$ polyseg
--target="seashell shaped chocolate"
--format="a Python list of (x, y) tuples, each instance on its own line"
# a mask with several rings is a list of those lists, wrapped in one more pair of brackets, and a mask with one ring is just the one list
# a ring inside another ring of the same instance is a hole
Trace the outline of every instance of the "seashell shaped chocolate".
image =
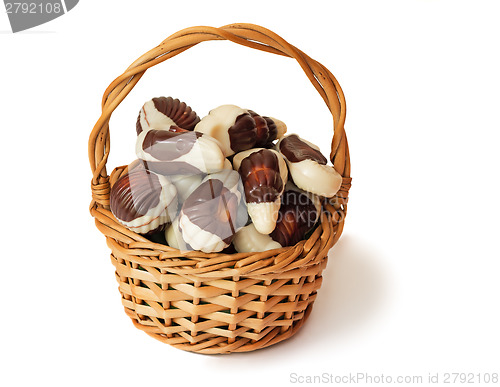
[(333, 197), (338, 191), (342, 183), (342, 176), (331, 166), (327, 165), (327, 160), (320, 152), (319, 147), (301, 138), (295, 134), (291, 134), (277, 141), (277, 148), (286, 161), (288, 165), (290, 175), (296, 185), (303, 190), (319, 195), (327, 197)]
[(225, 156), (228, 157), (238, 152), (256, 147), (267, 147), (271, 146), (273, 141), (286, 132), (286, 125), (282, 122), (276, 119), (268, 117), (263, 117), (252, 111), (247, 110), (234, 105), (222, 105), (210, 111), (208, 115), (202, 118), (195, 128), (196, 131), (208, 134), (217, 139), (220, 143)]
[(193, 130), (196, 125), (200, 120), (197, 114), (185, 103), (171, 97), (154, 98), (144, 104), (139, 113), (136, 124), (136, 129), (138, 136), (142, 131), (151, 129), (164, 130), (168, 130), (172, 125), (187, 130)]
[(226, 169), (207, 176), (202, 184), (196, 188), (183, 204), (179, 217), (179, 227), (184, 241), (193, 249), (208, 253), (221, 251), (230, 245), (235, 233), (246, 224), (246, 214), (240, 210), (243, 199), (241, 191), (241, 184), (238, 173), (232, 170)]
[(254, 146), (257, 147), (269, 148), (273, 145), (273, 141), (279, 138), (283, 137), (284, 133), (286, 133), (286, 125), (281, 121), (274, 118), (262, 116), (258, 114), (251, 110), (247, 110), (250, 115), (254, 119), (256, 128), (256, 141)]
[(226, 160), (216, 140), (208, 135), (192, 131), (184, 132), (175, 132), (167, 130), (161, 130), (152, 129), (143, 131), (138, 135), (136, 143), (136, 153), (138, 157), (144, 161), (149, 169), (159, 174), (166, 175), (189, 175), (214, 172), (224, 168)]
[(275, 227), (279, 209), (281, 204), (281, 195), (285, 187), (287, 180), (287, 172), (286, 163), (279, 153), (273, 150), (257, 148), (238, 153), (233, 159), (234, 170), (238, 170), (243, 183), (246, 201), (249, 215), (257, 231), (263, 234), (269, 234)]
[(256, 229), (253, 223), (244, 227), (238, 231), (235, 235), (233, 240), (233, 244), (237, 252), (241, 253), (246, 252), (260, 252), (273, 249), (281, 248), (282, 246), (277, 242), (272, 239), (269, 235), (260, 233)]
[(111, 211), (115, 217), (122, 225), (135, 232), (142, 234), (151, 234), (160, 230), (176, 216), (178, 208), (177, 193), (175, 186), (165, 177), (157, 175), (138, 165), (136, 165), (117, 180), (111, 189), (110, 196), (110, 207)]
[(321, 209), (319, 198), (315, 195), (301, 190), (289, 183), (285, 191), (282, 196), (282, 203), (279, 212), (279, 216), (275, 228), (269, 236), (283, 247), (294, 245), (305, 238), (305, 236), (315, 225), (319, 217)]
[(191, 194), (202, 182), (205, 176), (204, 174), (197, 174), (193, 175), (172, 175), (167, 177), (175, 186), (177, 190), (179, 203), (182, 204)]
[(170, 247), (178, 249), (182, 251), (190, 251), (194, 250), (183, 240), (182, 233), (179, 227), (179, 217), (173, 220), (171, 224), (165, 229), (165, 239)]

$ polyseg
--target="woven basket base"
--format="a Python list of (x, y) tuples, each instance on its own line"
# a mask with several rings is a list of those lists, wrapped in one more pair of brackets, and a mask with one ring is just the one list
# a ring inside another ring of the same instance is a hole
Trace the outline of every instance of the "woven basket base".
[(179, 344), (175, 343), (176, 339), (169, 338), (162, 334), (149, 332), (145, 330), (145, 326), (138, 322), (138, 318), (136, 313), (128, 308), (124, 308), (126, 313), (131, 319), (135, 327), (142, 330), (150, 336), (164, 343), (169, 344), (174, 347), (185, 351), (194, 352), (202, 354), (229, 354), (235, 352), (248, 352), (253, 351), (271, 346), (289, 338), (296, 334), (310, 315), (314, 303), (310, 303), (304, 312), (302, 317), (293, 323), (291, 327), (285, 331), (282, 331), (281, 327), (275, 327), (259, 340), (255, 341), (247, 338), (240, 338), (232, 343), (228, 343), (226, 338), (222, 337), (215, 337), (201, 343), (191, 344)]

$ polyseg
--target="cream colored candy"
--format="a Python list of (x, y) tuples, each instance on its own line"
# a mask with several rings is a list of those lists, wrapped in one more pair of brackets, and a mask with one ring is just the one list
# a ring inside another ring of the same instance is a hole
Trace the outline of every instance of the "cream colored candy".
[(171, 97), (158, 97), (146, 102), (141, 109), (136, 124), (137, 135), (144, 130), (154, 129), (163, 130), (169, 130), (172, 126), (192, 131), (194, 127), (200, 120), (197, 114), (185, 103)]
[(247, 203), (248, 213), (251, 219), (257, 230), (261, 233), (266, 234), (270, 234), (275, 228), (278, 217), (281, 204), (281, 196), (273, 202), (251, 203)]
[(204, 177), (202, 183), (204, 183), (211, 179), (215, 179), (221, 181), (224, 187), (226, 188), (237, 196), (239, 201), (241, 201), (243, 194), (243, 189), (240, 177), (238, 173), (232, 169), (227, 168), (210, 174)]
[(342, 177), (332, 166), (319, 163), (318, 161), (305, 157), (300, 153), (300, 157), (305, 159), (298, 161), (293, 161), (286, 157), (286, 152), (283, 151), (281, 145), (284, 140), (292, 136), (296, 137), (299, 141), (303, 143), (301, 146), (305, 148), (309, 147), (320, 153), (319, 147), (303, 139), (296, 135), (290, 135), (279, 140), (276, 147), (283, 156), (287, 163), (290, 175), (296, 186), (306, 191), (325, 197), (333, 197), (338, 191), (342, 183)]
[(196, 174), (194, 175), (178, 175), (168, 176), (168, 179), (174, 184), (177, 189), (178, 198), (181, 205), (197, 187), (202, 183), (204, 176), (203, 174)]
[(214, 109), (196, 125), (195, 130), (199, 132), (208, 134), (219, 141), (225, 156), (228, 157), (240, 151), (262, 146), (269, 147), (275, 139), (283, 136), (286, 131), (286, 125), (281, 121), (273, 118), (261, 116), (252, 110), (243, 109), (235, 105), (223, 105)]
[(139, 114), (138, 118), (140, 126), (140, 131), (151, 129), (168, 130), (172, 126), (177, 124), (173, 120), (162, 112), (158, 111), (153, 100), (150, 100), (144, 104)]
[(187, 238), (190, 244), (194, 250), (198, 250), (207, 253), (214, 252), (218, 252), (226, 248), (229, 244), (225, 242), (221, 237), (213, 233), (204, 230), (197, 225), (190, 221), (188, 217), (182, 216), (182, 212), (179, 219), (179, 223), (183, 238)]
[(229, 169), (229, 170), (233, 169), (232, 163), (226, 158), (224, 162), (223, 169)]
[(238, 117), (244, 114), (248, 114), (246, 110), (234, 105), (222, 105), (210, 111), (208, 115), (202, 118), (200, 122), (195, 126), (195, 131), (205, 133), (218, 140), (221, 146), (223, 153), (227, 157), (235, 153), (231, 147), (231, 143), (228, 129), (234, 125)]
[(260, 233), (257, 231), (254, 224), (249, 225), (244, 227), (235, 234), (233, 241), (236, 251), (241, 253), (246, 252), (260, 252), (268, 250), (277, 249), (282, 247), (279, 243), (275, 241), (268, 235)]
[(337, 193), (341, 186), (342, 182), (342, 176), (331, 166), (318, 164), (318, 163), (312, 160), (305, 160), (298, 163), (288, 163), (290, 173), (296, 185), (306, 191), (325, 197), (332, 197)]
[(187, 246), (186, 242), (182, 239), (182, 234), (179, 228), (179, 218), (176, 218), (171, 224), (170, 226), (166, 228), (165, 233), (165, 238), (169, 246), (178, 249), (182, 251), (188, 251), (193, 250)]
[(210, 173), (223, 169), (226, 164), (226, 160), (218, 143), (215, 139), (208, 135), (201, 135), (194, 132), (174, 133), (162, 130), (151, 129), (149, 130), (144, 130), (138, 135), (136, 143), (136, 155), (142, 160), (148, 162), (148, 168), (153, 170), (154, 172), (166, 175)]

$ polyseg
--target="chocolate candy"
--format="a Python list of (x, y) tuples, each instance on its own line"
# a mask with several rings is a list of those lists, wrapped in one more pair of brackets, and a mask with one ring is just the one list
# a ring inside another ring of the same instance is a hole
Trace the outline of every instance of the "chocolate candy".
[(179, 216), (179, 227), (181, 231), (183, 240), (193, 248), (207, 253), (220, 251), (229, 246), (235, 234), (246, 222), (246, 218), (239, 209), (242, 203), (243, 197), (239, 180), (239, 175), (233, 170), (226, 169), (207, 176), (199, 187), (194, 190), (184, 203)]
[(190, 251), (193, 249), (183, 240), (182, 233), (179, 227), (179, 218), (177, 218), (165, 229), (165, 238), (169, 246), (178, 249), (182, 251)]
[(226, 157), (233, 155), (235, 153), (257, 147), (269, 147), (278, 135), (286, 132), (286, 126), (281, 121), (267, 117), (263, 117), (252, 111), (246, 110), (234, 105), (223, 105), (214, 109), (196, 125), (195, 130), (203, 133), (207, 133), (218, 140)]
[(171, 97), (160, 97), (158, 98), (154, 98), (144, 104), (139, 114), (136, 125), (137, 134), (140, 134), (144, 130), (154, 129), (163, 130), (168, 130), (172, 125), (187, 130), (193, 130), (196, 125), (200, 120), (197, 114), (185, 103)]
[(240, 173), (242, 180), (247, 204), (248, 212), (257, 231), (263, 234), (269, 234), (275, 227), (279, 209), (281, 204), (281, 195), (285, 187), (287, 180), (287, 170), (285, 162), (279, 153), (273, 150), (257, 148), (239, 153), (233, 159), (233, 166)]
[(157, 232), (163, 228), (165, 224), (175, 217), (178, 205), (176, 188), (167, 178), (154, 174), (138, 164), (117, 180), (111, 189), (110, 196), (110, 207), (113, 214), (120, 223), (129, 229), (138, 233), (144, 234)]
[(166, 175), (179, 175), (209, 173), (223, 169), (226, 160), (216, 140), (209, 136), (202, 133), (194, 132), (175, 132), (164, 130), (151, 129), (143, 131), (138, 135), (136, 145), (136, 153), (138, 157), (146, 162), (147, 168), (159, 174)]
[(296, 185), (303, 190), (326, 197), (333, 197), (340, 188), (342, 181), (342, 176), (331, 166), (327, 165), (327, 160), (320, 152), (319, 147), (301, 138), (294, 133), (279, 140), (277, 146), (278, 149), (285, 159), (288, 165), (291, 177)]
[(167, 177), (175, 186), (177, 190), (178, 198), (180, 204), (182, 204), (190, 195), (202, 182), (205, 176), (204, 174), (198, 174), (194, 175), (172, 175)]
[[(242, 160), (254, 153), (266, 149), (264, 148), (254, 148), (244, 151), (240, 152), (234, 155), (232, 159), (233, 169), (237, 171), (239, 170)], [(273, 149), (268, 149), (269, 151), (274, 152), (278, 159), (279, 172), (284, 183), (288, 182), (288, 170), (287, 165), (283, 157), (280, 153)]]
[(294, 245), (304, 238), (307, 233), (314, 227), (319, 217), (321, 209), (321, 205), (318, 197), (310, 193), (302, 191), (289, 182), (285, 191), (282, 196), (282, 201), (276, 226), (270, 235), (270, 237), (284, 247)]
[(244, 227), (238, 231), (235, 235), (233, 240), (233, 244), (237, 252), (243, 253), (244, 252), (259, 252), (274, 249), (280, 248), (282, 247), (279, 243), (275, 241), (268, 235), (259, 233), (256, 229), (254, 223)]
[(262, 116), (258, 114), (251, 110), (247, 110), (250, 115), (254, 119), (256, 127), (256, 141), (253, 147), (261, 147), (268, 148), (272, 146), (275, 139), (283, 137), (283, 136), (287, 129), (285, 124), (281, 121), (274, 118)]

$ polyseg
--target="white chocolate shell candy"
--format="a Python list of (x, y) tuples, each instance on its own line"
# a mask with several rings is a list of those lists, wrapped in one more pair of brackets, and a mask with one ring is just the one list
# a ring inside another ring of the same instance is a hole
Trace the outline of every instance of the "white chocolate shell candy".
[(238, 178), (236, 172), (231, 170), (222, 170), (216, 177), (209, 176), (188, 198), (183, 205), (179, 217), (179, 225), (183, 240), (193, 249), (208, 253), (221, 251), (231, 243), (234, 235), (244, 224), (239, 224), (240, 220), (238, 214), (242, 195), (237, 188), (239, 183), (234, 183)]
[(119, 178), (111, 188), (110, 197), (110, 208), (112, 213), (120, 223), (132, 231), (143, 234), (150, 234), (161, 230), (165, 224), (171, 221), (176, 215), (178, 206), (176, 187), (166, 178), (155, 174), (142, 167), (137, 166)]
[(154, 129), (163, 130), (168, 130), (172, 126), (176, 126), (183, 129), (189, 130), (193, 130), (196, 125), (200, 120), (197, 114), (185, 103), (171, 97), (160, 97), (158, 98), (154, 98), (143, 105), (139, 114), (136, 125), (137, 134), (140, 134), (144, 130)]
[(200, 122), (194, 127), (197, 132), (205, 133), (217, 139), (221, 145), (222, 151), (226, 157), (235, 153), (231, 146), (232, 145), (229, 129), (233, 127), (238, 119), (239, 123), (237, 131), (242, 133), (242, 140), (251, 145), (241, 144), (244, 147), (240, 150), (251, 148), (255, 142), (256, 133), (252, 118), (247, 111), (235, 105), (222, 105), (210, 111), (208, 115), (202, 118)]
[(241, 253), (246, 252), (260, 252), (268, 250), (277, 249), (282, 247), (279, 243), (275, 241), (268, 235), (259, 233), (255, 227), (253, 223), (249, 225), (244, 227), (237, 232), (233, 240), (233, 244), (237, 252)]
[(233, 193), (237, 196), (239, 201), (241, 201), (243, 196), (243, 187), (241, 179), (239, 174), (231, 168), (231, 169), (226, 168), (219, 171), (212, 173), (208, 175), (203, 179), (203, 183), (207, 182), (207, 181), (216, 179), (222, 182), (223, 186)]
[(236, 155), (233, 161), (235, 168), (237, 167), (243, 183), (248, 212), (257, 231), (264, 234), (269, 234), (275, 227), (279, 209), (281, 204), (281, 195), (285, 187), (287, 179), (287, 170), (285, 162), (279, 153), (273, 150), (265, 149), (253, 151), (246, 151)]
[(332, 197), (337, 193), (341, 186), (342, 182), (342, 176), (331, 166), (327, 165), (327, 160), (321, 153), (317, 146), (301, 138), (295, 134), (291, 134), (279, 140), (277, 147), (279, 151), (283, 156), (288, 164), (289, 172), (294, 183), (300, 188), (306, 191), (325, 197)]
[(202, 182), (205, 176), (204, 174), (198, 174), (194, 175), (176, 175), (168, 176), (168, 178), (175, 186), (177, 190), (179, 203), (180, 201), (181, 205), (190, 195)]
[(254, 225), (258, 232), (265, 234), (270, 234), (274, 230), (279, 215), (279, 211), (281, 204), (281, 199), (279, 196), (275, 201), (271, 202), (265, 202), (257, 203), (247, 202), (248, 213)]
[(217, 139), (220, 143), (225, 156), (228, 157), (238, 152), (256, 147), (269, 147), (277, 137), (278, 133), (283, 131), (283, 123), (276, 124), (273, 119), (261, 116), (251, 110), (243, 109), (235, 105), (223, 105), (214, 109), (196, 125), (195, 130), (209, 135)]
[(232, 163), (227, 159), (225, 159), (223, 167), (223, 169), (227, 169), (232, 170), (233, 168)]
[(192, 131), (190, 132), (175, 132), (164, 130), (151, 129), (142, 131), (137, 137), (136, 148), (136, 153), (138, 157), (146, 162), (147, 168), (159, 174), (166, 175), (189, 175), (214, 172), (223, 169), (226, 161), (217, 141), (208, 135)]
[(165, 229), (165, 238), (169, 246), (178, 249), (182, 251), (190, 251), (193, 249), (183, 240), (181, 231), (179, 227), (179, 218), (177, 218)]

